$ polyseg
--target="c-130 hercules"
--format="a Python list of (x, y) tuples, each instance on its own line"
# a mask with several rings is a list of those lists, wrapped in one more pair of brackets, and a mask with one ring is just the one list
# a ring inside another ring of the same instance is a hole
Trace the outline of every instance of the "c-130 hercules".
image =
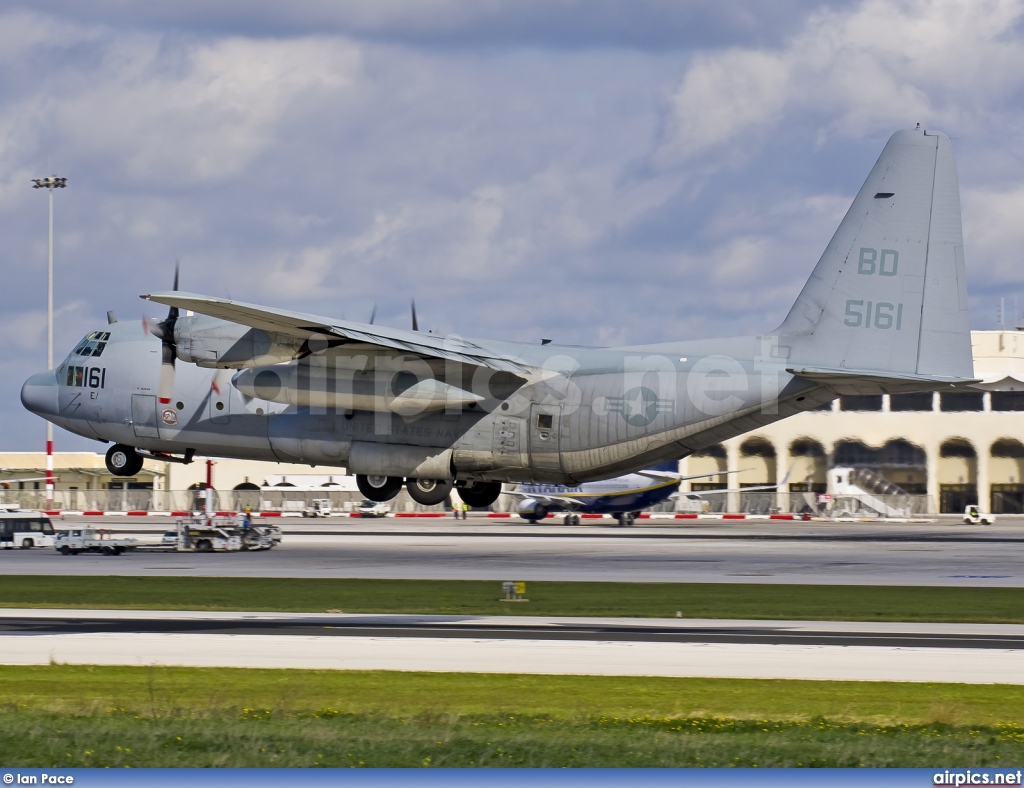
[(485, 508), (499, 496), (502, 482), (580, 483), (648, 468), (832, 400), (839, 395), (933, 390), (970, 383), (973, 376), (958, 183), (950, 143), (945, 135), (918, 128), (893, 134), (782, 325), (767, 335), (608, 348), (593, 348), (444, 337), (310, 315), (174, 291), (142, 296), (171, 308), (165, 319), (142, 327), (108, 318), (109, 324), (87, 336), (56, 370), (36, 374), (22, 386), (24, 407), (73, 433), (113, 443), (106, 456), (112, 474), (134, 475), (146, 457), (186, 462), (199, 455), (347, 467), (368, 499), (389, 500), (405, 485), (412, 499), (424, 504), (440, 503), (455, 486), (468, 505)]

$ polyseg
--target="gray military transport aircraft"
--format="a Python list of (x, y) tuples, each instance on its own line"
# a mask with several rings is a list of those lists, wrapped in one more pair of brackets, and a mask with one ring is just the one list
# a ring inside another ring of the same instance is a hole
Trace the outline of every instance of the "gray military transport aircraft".
[(71, 432), (113, 444), (106, 454), (109, 471), (126, 477), (137, 473), (145, 459), (186, 462), (199, 455), (347, 467), (366, 498), (378, 501), (394, 498), (404, 484), (414, 501), (438, 504), (456, 487), (465, 503), (482, 508), (497, 499), (503, 482), (574, 484), (640, 471), (832, 400), (838, 395), (933, 390), (972, 383), (973, 375), (958, 182), (948, 137), (919, 128), (893, 134), (782, 325), (765, 335), (608, 348), (482, 340), (382, 327), (180, 292), (153, 293), (142, 297), (171, 308), (162, 321), (120, 323), (108, 312), (108, 324), (85, 337), (57, 369), (33, 375), (21, 389), (24, 407)]

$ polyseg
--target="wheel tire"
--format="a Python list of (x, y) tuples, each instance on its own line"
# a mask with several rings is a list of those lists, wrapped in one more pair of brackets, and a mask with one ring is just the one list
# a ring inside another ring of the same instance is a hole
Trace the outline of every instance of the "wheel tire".
[(31, 549), (34, 545), (34, 541), (30, 537), (22, 540), (20, 547), (22, 549)]
[(450, 480), (414, 479), (406, 479), (406, 489), (411, 498), (419, 504), (428, 506), (440, 504), (448, 498), (454, 486), (454, 482)]
[(572, 525), (577, 526), (579, 525), (581, 520), (580, 515), (576, 514), (572, 515)]
[(67, 545), (63, 545), (59, 550), (59, 551), (62, 555), (66, 556), (71, 554), (71, 550), (70, 549)]
[(114, 548), (114, 555), (120, 555), (124, 552), (124, 548), (120, 546), (118, 546)]
[(196, 550), (199, 552), (208, 552), (212, 551), (212, 543), (208, 539), (202, 539), (196, 542)]
[(78, 549), (71, 549), (70, 551), (72, 555), (78, 555), (81, 551)]
[(359, 473), (356, 477), (357, 488), (366, 499), (376, 502), (385, 502), (391, 500), (400, 492), (403, 482), (402, 477), (373, 476)]
[(502, 493), (502, 482), (474, 482), (457, 488), (458, 493), (463, 502), (475, 509), (484, 509), (493, 504)]
[(102, 554), (106, 556), (111, 556), (115, 555), (115, 551), (113, 547), (109, 546), (104, 546), (101, 550)]
[(108, 449), (105, 459), (106, 468), (113, 476), (128, 477), (136, 475), (143, 467), (143, 458), (137, 454), (134, 448), (121, 444), (116, 444)]

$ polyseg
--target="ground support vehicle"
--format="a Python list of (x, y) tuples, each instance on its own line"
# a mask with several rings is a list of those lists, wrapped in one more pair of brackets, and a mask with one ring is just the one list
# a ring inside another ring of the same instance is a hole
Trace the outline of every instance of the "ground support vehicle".
[(281, 543), (282, 539), (282, 531), (277, 525), (261, 525), (259, 526), (253, 526), (254, 528), (270, 538), (272, 545), (277, 545)]
[(190, 521), (178, 520), (177, 525), (178, 539), (174, 549), (180, 552), (214, 552), (237, 551), (243, 549), (242, 539), (234, 525), (228, 522), (219, 523), (218, 521), (194, 520)]
[(54, 545), (55, 531), (50, 520), (47, 516), (36, 511), (15, 509), (2, 509), (0, 513), (0, 546), (6, 549), (18, 548), (27, 549), (34, 547), (50, 547)]
[(315, 499), (303, 511), (304, 516), (309, 517), (327, 517), (332, 515), (332, 507), (330, 499)]
[(965, 508), (963, 520), (964, 524), (977, 524), (988, 525), (994, 523), (994, 515), (981, 511), (979, 506), (975, 505), (969, 505)]
[(84, 528), (80, 529), (61, 530), (57, 535), (54, 541), (54, 548), (63, 555), (74, 555), (85, 552), (101, 553), (105, 555), (119, 555), (138, 546), (137, 540), (133, 538), (112, 538), (107, 531), (100, 529)]
[(390, 513), (390, 505), (385, 502), (376, 502), (369, 500), (362, 500), (358, 506), (358, 512), (361, 517), (383, 517)]

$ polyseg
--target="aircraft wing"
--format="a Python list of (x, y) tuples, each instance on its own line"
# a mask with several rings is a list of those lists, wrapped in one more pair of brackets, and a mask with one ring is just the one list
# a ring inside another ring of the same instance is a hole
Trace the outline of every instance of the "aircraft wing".
[(465, 339), (449, 336), (443, 337), (421, 332), (334, 319), (302, 313), (281, 310), (219, 298), (175, 291), (141, 295), (145, 299), (266, 331), (304, 339), (323, 336), (333, 344), (369, 345), (432, 358), (445, 359), (523, 375), (527, 371), (510, 356), (494, 352)]
[[(0, 486), (7, 487), (13, 483), (22, 483), (47, 481), (47, 477), (43, 476), (38, 477), (22, 477), (16, 478), (0, 479)], [(60, 480), (56, 474), (51, 477), (55, 481)]]
[(535, 500), (544, 503), (555, 503), (574, 508), (583, 508), (585, 504), (581, 501), (572, 497), (537, 493), (529, 493), (517, 491), (511, 491), (506, 494)]
[(761, 485), (749, 487), (733, 488), (725, 488), (675, 493), (669, 498), (678, 498), (683, 497), (692, 499), (699, 498), (705, 495), (711, 494), (732, 493), (744, 493), (771, 490), (775, 490), (782, 485), (771, 484), (769, 485)]
[(702, 474), (686, 475), (664, 471), (650, 470), (645, 470), (647, 469), (634, 472), (638, 475), (644, 476), (656, 480), (675, 480), (680, 482), (695, 479), (741, 472), (746, 469), (741, 469), (729, 471), (716, 471)]

